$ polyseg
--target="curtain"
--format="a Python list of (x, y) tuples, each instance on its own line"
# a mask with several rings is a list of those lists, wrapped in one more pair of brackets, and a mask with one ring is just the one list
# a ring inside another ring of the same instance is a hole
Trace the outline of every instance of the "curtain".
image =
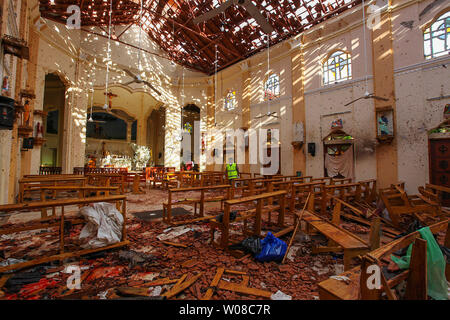
[(346, 178), (354, 178), (353, 152), (353, 146), (352, 146), (342, 154), (337, 156), (332, 156), (326, 153), (325, 158), (325, 166), (327, 170), (328, 176), (334, 177), (340, 174)]

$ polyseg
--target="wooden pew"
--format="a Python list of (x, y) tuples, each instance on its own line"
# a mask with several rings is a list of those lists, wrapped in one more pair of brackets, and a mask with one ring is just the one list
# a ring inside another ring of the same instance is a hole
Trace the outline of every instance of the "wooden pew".
[(88, 184), (90, 185), (103, 186), (107, 187), (112, 186), (118, 186), (122, 195), (123, 194), (125, 193), (126, 183), (126, 177), (125, 177), (127, 173), (86, 173), (85, 175), (88, 179)]
[(336, 184), (338, 185), (333, 184), (324, 186), (323, 190), (322, 201), (321, 213), (322, 215), (326, 214), (327, 207), (332, 204), (330, 202), (333, 197), (336, 197), (346, 202), (355, 201), (360, 201), (361, 197), (361, 185), (358, 183), (348, 183), (346, 184)]
[[(380, 290), (368, 290), (366, 283), (367, 276), (374, 272), (367, 273), (368, 266), (375, 263), (377, 264), (385, 258), (397, 251), (407, 247), (421, 238), (418, 230), (403, 237), (397, 239), (377, 249), (362, 257), (362, 265), (351, 269), (339, 275), (350, 279), (346, 282), (331, 278), (323, 281), (318, 284), (320, 300), (338, 300), (381, 299), (381, 293), (386, 291), (388, 299), (395, 299), (395, 296), (390, 289), (404, 280), (408, 281), (407, 289), (409, 295), (408, 299), (414, 299), (418, 297), (421, 299), (426, 299), (426, 291), (427, 283), (423, 276), (426, 275), (426, 256), (420, 260), (414, 252), (415, 258), (411, 257), (411, 264), (410, 268), (391, 279), (385, 282)], [(444, 245), (450, 246), (450, 231), (449, 220), (445, 220), (429, 226), (431, 232), (434, 234), (445, 231), (446, 233)], [(450, 263), (446, 264), (446, 275), (447, 281), (450, 281)], [(421, 275), (423, 280), (419, 282), (414, 281)], [(414, 273), (411, 276), (410, 272)]]
[[(99, 197), (103, 196), (108, 197), (111, 191), (119, 191), (118, 187), (89, 186), (76, 186), (65, 185), (61, 186), (41, 186), (39, 190), (40, 190), (40, 202), (47, 202), (49, 197), (53, 200), (57, 200), (57, 195), (62, 192), (66, 194), (64, 198), (81, 199), (91, 197), (91, 193), (95, 193), (95, 197)], [(41, 218), (45, 218), (49, 216), (47, 209), (41, 209)], [(52, 207), (52, 215), (55, 216), (56, 215), (55, 208), (56, 207)]]
[[(286, 200), (289, 211), (292, 212), (295, 210), (296, 204), (296, 199), (292, 198), (295, 197), (295, 196), (293, 192), (294, 188), (294, 185), (298, 186), (300, 184), (307, 183), (310, 179), (310, 177), (294, 177), (296, 178), (288, 177), (291, 180), (279, 181), (273, 181), (269, 187), (268, 192), (275, 191), (283, 190), (287, 191)], [(301, 204), (302, 203), (297, 204), (300, 206)], [(285, 178), (287, 177), (282, 177)]]
[(310, 233), (312, 228), (322, 234), (329, 239), (327, 247), (314, 247), (312, 253), (332, 252), (344, 252), (344, 271), (349, 269), (352, 258), (364, 253), (368, 252), (370, 248), (367, 242), (341, 227), (317, 215), (309, 210), (304, 210), (302, 219), (307, 223), (307, 232)]
[(331, 185), (332, 183), (333, 178), (329, 177), (323, 177), (319, 178), (315, 178), (311, 179), (311, 182), (325, 182), (326, 185)]
[(290, 200), (291, 202), (290, 206), (291, 210), (295, 210), (297, 208), (301, 208), (306, 201), (309, 193), (314, 195), (314, 207), (320, 206), (319, 209), (321, 208), (322, 197), (323, 193), (323, 189), (325, 185), (326, 181), (314, 181), (316, 182), (299, 183), (295, 183), (292, 185), (291, 198)]
[(331, 180), (331, 184), (333, 185), (350, 184), (354, 181), (353, 180), (352, 178), (332, 178)]
[(361, 201), (368, 205), (371, 205), (377, 201), (377, 180), (375, 179), (371, 179), (362, 181), (357, 182), (361, 185)]
[(271, 183), (276, 182), (281, 182), (284, 180), (281, 178), (274, 178), (272, 179), (254, 179), (248, 180), (248, 187), (247, 189), (243, 189), (242, 194), (242, 196), (250, 196), (266, 192), (270, 192), (270, 187)]
[(262, 180), (259, 177), (257, 178), (240, 178), (234, 179), (231, 181), (232, 189), (232, 194), (233, 198), (238, 194), (242, 195), (244, 190), (249, 189), (250, 187), (250, 181)]
[(400, 227), (401, 217), (403, 215), (413, 215), (426, 226), (428, 224), (425, 219), (428, 218), (438, 217), (440, 212), (438, 204), (433, 204), (424, 200), (424, 199), (418, 196), (408, 196), (404, 189), (404, 184), (396, 184), (388, 188), (380, 190), (380, 196), (388, 212), (394, 226)]
[[(286, 191), (277, 191), (230, 200), (224, 201), (224, 212), (222, 222), (212, 219), (209, 222), (211, 230), (211, 244), (212, 244), (228, 251), (230, 231), (229, 229), (231, 223), (244, 221), (244, 235), (249, 235), (259, 237), (261, 236), (262, 217), (263, 213), (270, 213), (274, 211), (278, 211), (278, 220), (277, 225), (280, 227), (285, 227), (284, 223), (285, 213), (285, 199)], [(239, 215), (234, 221), (230, 221), (230, 213), (233, 206), (252, 203), (256, 202), (255, 208), (249, 210), (241, 211)], [(247, 230), (247, 220), (254, 217), (255, 221), (253, 231), (249, 232)], [(221, 240), (219, 244), (215, 243), (214, 234), (216, 229), (221, 230)], [(263, 206), (264, 202), (276, 199), (279, 205)], [(291, 226), (287, 231), (283, 230), (283, 233), (294, 230)]]
[[(361, 210), (337, 197), (333, 197), (334, 206), (332, 209), (332, 215), (331, 219), (332, 223), (336, 225), (340, 225), (341, 217), (358, 223), (363, 225), (367, 227), (372, 227), (373, 225), (367, 218), (365, 214)], [(386, 223), (382, 224), (382, 222), (386, 222), (386, 220), (380, 217), (380, 227), (382, 227), (382, 231), (387, 237), (394, 238), (401, 234), (401, 231), (391, 227), (390, 223)]]
[(42, 186), (48, 186), (69, 185), (67, 184), (73, 185), (86, 186), (87, 182), (85, 177), (72, 175), (70, 176), (62, 176), (58, 175), (52, 176), (37, 176), (33, 177), (23, 178), (19, 180), (19, 186), (18, 203), (24, 202), (26, 193), (31, 193), (35, 191), (39, 191)]
[[(205, 216), (204, 204), (208, 202), (221, 202), (221, 209), (223, 206), (223, 202), (227, 200), (231, 199), (231, 185), (219, 185), (217, 186), (196, 187), (169, 189), (168, 192), (168, 202), (163, 204), (163, 221), (170, 225), (175, 225), (186, 224), (198, 221), (210, 219), (213, 217), (211, 216)], [(177, 222), (172, 222), (172, 207), (178, 205), (189, 205), (194, 206), (194, 219)], [(193, 199), (188, 199), (180, 200), (174, 199), (174, 194), (186, 193), (187, 192), (195, 192), (199, 193), (199, 198)], [(223, 191), (225, 195), (217, 197), (208, 197), (207, 192)], [(199, 214), (197, 214), (197, 207), (199, 207)]]
[[(13, 234), (24, 231), (32, 230), (36, 230), (53, 227), (59, 228), (59, 239), (60, 243), (59, 250), (59, 254), (44, 256), (40, 258), (8, 266), (0, 267), (0, 273), (6, 272), (12, 270), (17, 270), (49, 262), (54, 261), (62, 261), (69, 258), (120, 247), (128, 245), (126, 230), (126, 197), (121, 195), (106, 197), (97, 197), (81, 199), (70, 199), (28, 203), (7, 205), (0, 205), (0, 215), (15, 214), (19, 214), (23, 212), (30, 212), (39, 211), (42, 209), (60, 208), (60, 213), (56, 216), (49, 219), (41, 219), (24, 227), (6, 226), (0, 227), (0, 234), (4, 235), (9, 234)], [(86, 205), (99, 202), (106, 202), (115, 203), (117, 208), (123, 216), (124, 220), (122, 228), (122, 238), (120, 242), (110, 245), (98, 248), (90, 249), (81, 249), (74, 251), (66, 251), (65, 246), (65, 232), (66, 221), (70, 221), (72, 225), (86, 223), (85, 219), (66, 219), (65, 212), (66, 207)]]

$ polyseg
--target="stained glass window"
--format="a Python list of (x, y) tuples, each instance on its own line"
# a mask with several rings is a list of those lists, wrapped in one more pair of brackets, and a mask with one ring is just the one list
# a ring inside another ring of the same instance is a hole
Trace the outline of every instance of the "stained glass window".
[(426, 59), (429, 59), (450, 54), (450, 11), (440, 16), (430, 27), (425, 30), (424, 35), (424, 55)]
[(323, 81), (325, 85), (335, 83), (346, 80), (351, 79), (351, 57), (348, 53), (341, 51), (337, 51), (332, 54), (329, 57), (324, 63), (323, 68)]
[(270, 75), (265, 84), (264, 89), (264, 99), (267, 100), (271, 100), (278, 97), (280, 94), (280, 82), (279, 75), (277, 74), (274, 74)]
[(237, 101), (236, 100), (236, 93), (233, 89), (233, 91), (229, 91), (225, 99), (224, 106), (226, 110), (233, 110), (236, 106)]

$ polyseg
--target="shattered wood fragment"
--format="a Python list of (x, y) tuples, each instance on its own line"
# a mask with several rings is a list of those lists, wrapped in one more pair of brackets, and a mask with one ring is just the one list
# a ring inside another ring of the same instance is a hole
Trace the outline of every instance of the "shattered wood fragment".
[(8, 274), (10, 275), (5, 275), (0, 278), (0, 290), (3, 287), (8, 280), (8, 279), (12, 277), (12, 274)]
[(201, 271), (200, 273), (194, 276), (188, 280), (180, 284), (175, 286), (169, 291), (162, 295), (163, 296), (164, 296), (168, 299), (174, 296), (175, 296), (189, 287), (199, 278), (201, 277), (202, 273)]
[(187, 248), (189, 246), (179, 243), (172, 242), (166, 241), (160, 241), (163, 243), (167, 245), (169, 245), (177, 247)]
[(234, 270), (225, 270), (225, 273), (232, 274), (242, 275), (246, 275), (247, 273), (242, 271)]
[(242, 285), (240, 286), (248, 287), (249, 281), (249, 276), (245, 275), (243, 276), (243, 280), (240, 284)]
[(142, 285), (139, 285), (139, 287), (146, 287), (157, 286), (161, 286), (163, 285), (175, 283), (179, 281), (179, 279), (172, 279), (172, 280), (168, 278), (164, 278), (150, 282), (143, 283)]
[(128, 287), (118, 287), (116, 289), (118, 293), (124, 296), (143, 296), (148, 297), (149, 295), (149, 290), (148, 288)]
[(272, 294), (271, 292), (254, 288), (247, 287), (240, 284), (233, 283), (221, 280), (218, 285), (218, 288), (224, 290), (232, 291), (250, 295), (261, 296), (261, 297), (270, 298)]
[(192, 259), (190, 260), (188, 260), (182, 263), (181, 266), (184, 267), (189, 268), (194, 266), (198, 264), (199, 262), (198, 260)]
[(178, 279), (176, 283), (173, 287), (172, 289), (174, 289), (180, 285), (186, 278), (188, 274), (187, 273), (185, 274), (180, 278)]
[(203, 300), (209, 300), (212, 296), (214, 292), (215, 287), (217, 286), (224, 272), (224, 268), (218, 268), (216, 274), (207, 291), (205, 295), (202, 299)]

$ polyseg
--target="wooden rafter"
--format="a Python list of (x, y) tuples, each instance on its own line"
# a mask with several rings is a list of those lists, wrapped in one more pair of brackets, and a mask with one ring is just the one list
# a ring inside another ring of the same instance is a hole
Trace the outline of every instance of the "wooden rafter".
[[(154, 41), (165, 51), (169, 58), (184, 66), (209, 74), (214, 73), (215, 49), (216, 44), (220, 52), (218, 62), (218, 71), (267, 48), (266, 37), (261, 28), (252, 18), (245, 9), (239, 6), (232, 6), (222, 14), (198, 25), (193, 23), (193, 19), (214, 8), (213, 0), (143, 0), (144, 14), (139, 24), (140, 2), (135, 0), (113, 0), (112, 25), (127, 25), (117, 36), (114, 29), (114, 40), (118, 40), (134, 24), (140, 25), (150, 37)], [(268, 20), (275, 30), (270, 41), (272, 45), (296, 35), (308, 28), (361, 3), (361, 0), (286, 0), (281, 2), (274, 0), (254, 0), (261, 12)], [(82, 11), (81, 22), (83, 28), (95, 26), (105, 29), (109, 22), (109, 10), (110, 2), (101, 0), (53, 0), (39, 0), (41, 16), (57, 22), (65, 23), (70, 14), (66, 13), (67, 7), (71, 4), (79, 5)], [(224, 23), (224, 30), (219, 29)]]

